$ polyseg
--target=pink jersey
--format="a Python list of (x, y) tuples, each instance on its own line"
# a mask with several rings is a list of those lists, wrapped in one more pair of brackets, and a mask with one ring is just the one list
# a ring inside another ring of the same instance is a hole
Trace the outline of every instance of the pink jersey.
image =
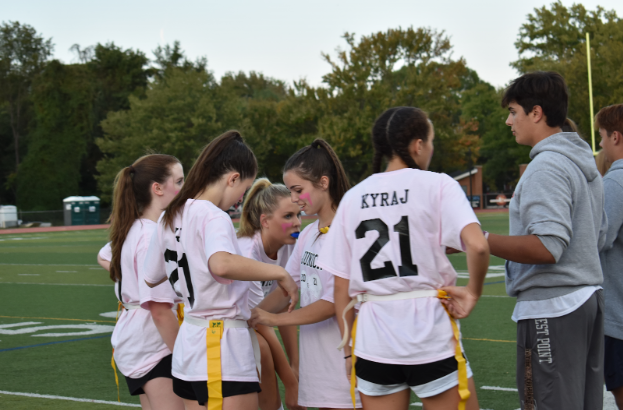
[[(300, 326), (300, 338), (299, 399), (298, 404), (305, 407), (334, 408), (352, 408), (352, 402), (350, 394), (350, 385), (346, 377), (344, 364), (343, 353), (337, 350), (341, 337), (336, 317), (335, 316), (318, 323)], [(333, 286), (334, 280), (333, 275), (317, 266), (316, 262), (326, 240), (326, 235), (319, 235), (318, 220), (305, 228), (301, 233), (286, 267), (288, 272), (301, 288), (300, 306), (305, 307), (319, 300), (323, 300), (333, 303)]]
[(145, 260), (144, 270), (146, 278), (152, 283), (159, 282), (154, 278), (164, 278), (163, 273), (169, 280), (169, 282), (177, 296), (176, 303), (183, 302), (183, 289), (186, 289), (184, 277), (184, 271), (178, 268), (178, 255), (183, 253), (179, 241), (181, 226), (181, 217), (174, 218), (173, 224), (173, 228), (167, 227), (165, 228), (162, 222), (163, 212), (160, 217), (151, 239)]
[[(143, 376), (156, 366), (161, 359), (171, 353), (164, 342), (155, 325), (149, 310), (140, 308), (121, 311), (111, 338), (116, 364), (122, 374), (131, 378), (139, 378)], [(137, 305), (151, 301), (174, 304), (175, 295), (167, 282), (151, 289), (144, 282), (144, 262), (151, 237), (157, 225), (152, 221), (147, 219), (138, 219), (133, 224), (123, 244), (121, 254), (121, 265), (122, 279), (115, 284), (115, 292), (117, 296), (124, 304)]]
[[(240, 255), (236, 234), (230, 217), (223, 211), (208, 201), (188, 199), (182, 213), (177, 254), (178, 270), (181, 291), (185, 304), (185, 315), (205, 319), (229, 319), (248, 320), (250, 316), (247, 296), (249, 289), (249, 282), (228, 280), (212, 274), (208, 267), (209, 258), (217, 252), (225, 252)], [(207, 381), (206, 328), (183, 322), (174, 346), (172, 373), (175, 377), (187, 381)], [(251, 339), (247, 328), (226, 328), (221, 341), (222, 379), (226, 381), (258, 381)], [(167, 272), (155, 270), (148, 275), (148, 281), (154, 283), (166, 277)]]
[[(280, 248), (277, 254), (276, 261), (268, 257), (265, 252), (260, 229), (251, 237), (244, 237), (237, 239), (243, 256), (257, 261), (280, 266), (285, 268), (295, 245), (285, 245)], [(249, 303), (249, 308), (252, 309), (260, 303), (266, 295), (278, 287), (277, 281), (257, 281), (250, 282)]]
[[(478, 221), (460, 185), (447, 175), (412, 169), (403, 169), (393, 172), (374, 174), (350, 190), (341, 201), (329, 233), (318, 264), (334, 275), (350, 280), (349, 292), (351, 297), (361, 293), (387, 295), (415, 290), (433, 290), (455, 284), (457, 275), (445, 253), (445, 247), (462, 249), (461, 232), (465, 226)], [(450, 321), (440, 301), (435, 297), (392, 301), (376, 301), (363, 303), (358, 318), (355, 354), (365, 359), (382, 363), (411, 365), (428, 363), (454, 356), (455, 345)]]

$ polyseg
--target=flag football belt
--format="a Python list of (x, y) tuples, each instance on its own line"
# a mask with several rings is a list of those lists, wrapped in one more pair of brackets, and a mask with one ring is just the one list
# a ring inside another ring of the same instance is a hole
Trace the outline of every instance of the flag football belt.
[[(365, 293), (356, 295), (346, 307), (342, 315), (344, 326), (344, 333), (342, 341), (338, 347), (340, 351), (346, 344), (348, 339), (346, 313), (355, 306), (359, 302), (364, 303), (370, 301), (389, 301), (413, 299), (429, 297), (435, 297), (441, 299), (450, 299), (444, 290), (414, 290), (416, 291), (404, 292), (388, 295), (373, 295)], [(459, 410), (465, 410), (466, 402), (470, 395), (467, 378), (466, 361), (463, 355), (460, 342), (460, 332), (457, 323), (445, 306), (443, 306), (450, 319), (456, 344), (455, 351), (455, 358), (458, 363), (458, 386), (460, 398), (459, 406)], [(351, 397), (353, 405), (356, 410), (356, 398), (355, 394), (356, 380), (355, 365), (356, 361), (355, 350), (355, 345), (357, 322), (357, 318), (355, 318), (352, 328), (351, 334), (352, 340), (352, 346), (351, 391)]]
[(261, 377), (261, 360), (259, 343), (256, 335), (254, 329), (249, 328), (247, 321), (243, 320), (226, 319), (216, 320), (202, 319), (191, 316), (185, 316), (183, 321), (196, 326), (206, 328), (206, 346), (208, 375), (207, 379), (208, 397), (207, 410), (221, 410), (223, 401), (222, 390), (221, 355), (221, 339), (223, 335), (224, 329), (233, 328), (248, 328), (251, 339), (256, 366), (258, 371), (258, 376)]
[(140, 304), (122, 303), (123, 308), (127, 310), (132, 310), (141, 308)]

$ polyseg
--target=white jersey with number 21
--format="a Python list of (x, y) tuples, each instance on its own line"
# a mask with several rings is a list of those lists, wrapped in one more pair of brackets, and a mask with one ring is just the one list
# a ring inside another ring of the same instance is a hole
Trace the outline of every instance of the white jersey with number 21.
[[(336, 276), (350, 280), (349, 293), (352, 298), (361, 293), (376, 295), (388, 295), (416, 290), (434, 290), (455, 284), (457, 275), (445, 253), (446, 246), (462, 250), (461, 232), (466, 225), (478, 222), (462, 188), (449, 175), (410, 169), (374, 174), (351, 189), (341, 201), (319, 258), (318, 265)], [(450, 320), (440, 301), (434, 297), (392, 301), (376, 301), (363, 303), (358, 318), (355, 353), (358, 357), (381, 363), (411, 365), (430, 363), (454, 356), (455, 346)]]

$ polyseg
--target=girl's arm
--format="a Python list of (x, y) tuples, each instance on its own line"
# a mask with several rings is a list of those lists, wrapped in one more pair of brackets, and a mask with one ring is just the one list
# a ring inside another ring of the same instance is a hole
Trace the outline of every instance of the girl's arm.
[[(348, 335), (347, 341), (350, 341), (351, 331), (353, 325), (355, 313), (355, 309), (351, 309), (346, 313), (347, 329), (344, 328), (343, 314), (344, 310), (351, 300), (349, 293), (349, 287), (350, 281), (341, 277), (335, 276), (334, 281), (334, 295), (336, 315), (341, 335), (343, 337), (346, 331)], [(345, 366), (347, 378), (350, 381), (352, 366), (352, 357), (345, 359)], [(343, 349), (343, 356), (347, 357), (352, 355), (351, 347), (349, 342), (347, 342)]]
[(468, 316), (475, 306), (482, 292), (484, 282), (489, 264), (489, 246), (481, 230), (480, 225), (473, 223), (466, 226), (461, 232), (461, 239), (466, 246), (467, 263), (469, 274), (469, 281), (466, 287), (449, 286), (441, 289), (447, 292), (450, 299), (441, 300), (448, 309), (453, 317), (460, 319)]
[(264, 298), (256, 307), (271, 313), (282, 312), (288, 305), (290, 301), (289, 297), (284, 295), (282, 290), (275, 289)]
[(256, 329), (265, 339), (269, 346), (273, 359), (276, 371), (284, 385), (286, 392), (286, 406), (291, 409), (296, 409), (300, 408), (298, 405), (298, 381), (289, 365), (282, 348), (273, 328), (261, 325), (258, 325)]
[(221, 251), (213, 254), (208, 261), (208, 265), (210, 272), (225, 279), (245, 281), (260, 281), (277, 280), (278, 284), (290, 299), (289, 311), (292, 311), (298, 301), (298, 288), (291, 276), (287, 273), (285, 269), (279, 266), (260, 262), (238, 255), (228, 253), (228, 252)]
[(279, 330), (289, 361), (290, 366), (292, 369), (297, 380), (298, 380), (299, 376), (299, 359), (298, 336), (298, 326), (279, 326)]
[(171, 309), (171, 305), (168, 303), (162, 303), (151, 301), (148, 304), (148, 310), (150, 311), (153, 320), (162, 338), (169, 349), (172, 353), (179, 328), (179, 323), (175, 314)]
[(249, 322), (253, 327), (258, 324), (262, 324), (273, 327), (278, 326), (303, 325), (317, 323), (327, 319), (335, 315), (335, 309), (334, 304), (325, 300), (319, 300), (307, 306), (293, 311), (289, 313), (281, 313), (275, 314), (267, 312), (259, 308), (253, 309), (251, 318)]
[(97, 257), (97, 261), (99, 265), (107, 271), (110, 271), (110, 261), (103, 259), (98, 253)]

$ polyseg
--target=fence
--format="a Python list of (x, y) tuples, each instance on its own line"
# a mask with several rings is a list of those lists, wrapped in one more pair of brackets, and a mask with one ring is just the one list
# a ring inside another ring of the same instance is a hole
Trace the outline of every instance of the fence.
[[(37, 222), (50, 223), (54, 226), (64, 226), (64, 210), (50, 210), (48, 211), (18, 211), (18, 219), (22, 221), (22, 224), (26, 224), (32, 222)], [(100, 211), (100, 219), (99, 224), (106, 224), (110, 213), (110, 208), (102, 208)]]

